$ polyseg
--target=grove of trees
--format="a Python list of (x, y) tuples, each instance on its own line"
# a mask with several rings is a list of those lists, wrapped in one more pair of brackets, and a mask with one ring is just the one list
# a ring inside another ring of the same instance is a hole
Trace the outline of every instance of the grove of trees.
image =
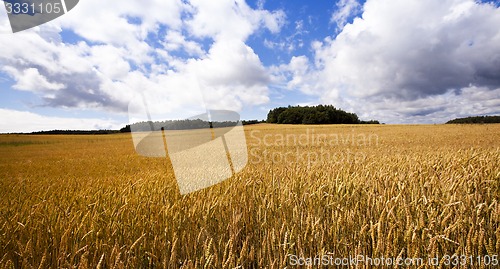
[(370, 121), (361, 121), (356, 114), (347, 112), (340, 109), (338, 109), (331, 105), (319, 105), (317, 106), (295, 106), (281, 107), (270, 110), (267, 116), (267, 123), (290, 124), (379, 124), (379, 122), (374, 120)]
[(481, 123), (479, 124), (488, 123), (500, 123), (500, 116), (477, 116), (473, 117), (459, 118), (448, 121), (447, 124), (468, 124)]
[(200, 119), (187, 119), (183, 120), (178, 120), (152, 121), (145, 121), (139, 122), (126, 126), (120, 130), (121, 132), (140, 131), (159, 131), (163, 129), (166, 130), (186, 130), (193, 129), (214, 128), (231, 127), (235, 126), (239, 122), (231, 121), (219, 121), (211, 122)]

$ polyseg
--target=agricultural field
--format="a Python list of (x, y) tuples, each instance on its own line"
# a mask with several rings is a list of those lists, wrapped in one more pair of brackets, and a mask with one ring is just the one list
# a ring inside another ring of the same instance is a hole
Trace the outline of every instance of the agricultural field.
[[(243, 170), (222, 183), (181, 197), (169, 158), (149, 158), (136, 155), (130, 134), (94, 135), (0, 135), (0, 268), (317, 268), (335, 263), (339, 268), (373, 268), (381, 258), (410, 262), (408, 268), (451, 268), (450, 262), (461, 262), (461, 268), (494, 268), (500, 252), (500, 124), (484, 125), (281, 125), (259, 124), (245, 127), (248, 150), (248, 164)], [(365, 261), (355, 264), (344, 258), (364, 256)], [(385, 268), (399, 267), (393, 264)]]

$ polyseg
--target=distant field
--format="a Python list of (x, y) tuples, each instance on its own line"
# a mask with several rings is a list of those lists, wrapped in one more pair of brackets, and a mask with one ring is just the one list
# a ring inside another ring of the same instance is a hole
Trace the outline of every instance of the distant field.
[[(372, 258), (415, 258), (416, 264), (407, 268), (429, 268), (428, 260), (437, 257), (441, 265), (454, 261), (445, 255), (462, 255), (462, 267), (492, 267), (500, 252), (500, 124), (483, 125), (367, 125), (298, 126), (258, 124), (245, 127), (250, 162), (242, 172), (218, 185), (184, 196), (180, 196), (169, 160), (164, 158), (146, 158), (135, 154), (130, 134), (94, 135), (0, 135), (0, 268), (145, 268), (152, 267), (175, 268), (281, 268), (316, 262), (326, 257), (333, 263), (344, 257), (361, 255)], [(422, 258), (425, 264), (419, 264), (417, 258)], [(365, 263), (357, 267), (371, 267)]]

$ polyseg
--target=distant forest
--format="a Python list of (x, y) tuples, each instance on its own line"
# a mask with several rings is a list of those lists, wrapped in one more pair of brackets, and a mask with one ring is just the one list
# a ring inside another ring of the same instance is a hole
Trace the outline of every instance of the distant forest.
[(500, 116), (477, 116), (473, 117), (459, 118), (448, 121), (447, 124), (483, 124), (496, 123), (500, 123)]
[[(243, 125), (248, 125), (262, 123), (293, 124), (379, 124), (378, 120), (361, 121), (356, 114), (347, 112), (330, 105), (319, 105), (317, 106), (296, 106), (280, 107), (270, 110), (267, 116), (267, 120), (241, 120)], [(83, 134), (81, 135), (99, 134), (127, 133), (133, 131), (149, 131), (154, 130), (158, 131), (162, 129), (167, 130), (180, 130), (206, 128), (209, 127), (215, 128), (236, 126), (237, 122), (232, 121), (216, 122), (209, 122), (199, 119), (187, 119), (183, 120), (149, 121), (138, 122), (124, 127), (119, 130), (57, 130), (33, 132), (31, 134)]]
[(70, 135), (68, 134), (75, 135), (98, 135), (111, 134), (120, 133), (120, 131), (118, 130), (52, 130), (48, 131), (43, 131), (31, 132), (31, 134), (38, 135), (54, 135), (52, 134), (59, 135)]
[(365, 121), (361, 121), (356, 114), (347, 112), (340, 109), (338, 109), (331, 105), (319, 105), (317, 106), (292, 106), (275, 108), (270, 111), (267, 116), (267, 123), (288, 124), (379, 124), (379, 122), (375, 120)]
[(120, 130), (121, 132), (140, 131), (146, 131), (175, 130), (188, 130), (193, 129), (212, 128), (231, 127), (237, 125), (238, 121), (220, 121), (210, 122), (199, 119), (186, 119), (184, 120), (171, 120), (159, 121), (151, 122), (153, 121), (141, 122), (135, 123), (131, 125), (128, 125)]

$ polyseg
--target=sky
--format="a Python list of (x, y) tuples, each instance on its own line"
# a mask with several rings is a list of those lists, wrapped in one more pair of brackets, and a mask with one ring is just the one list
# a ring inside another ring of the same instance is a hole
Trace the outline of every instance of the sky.
[(242, 119), (265, 119), (268, 111), (278, 106), (328, 104), (356, 114), (363, 120), (375, 119), (388, 124), (442, 123), (457, 117), (500, 114), (500, 1), (446, 0), (343, 0), (333, 1), (263, 0), (253, 1), (231, 0), (142, 0), (80, 0), (77, 6), (59, 18), (22, 32), (12, 33), (5, 9), (0, 6), (0, 132), (27, 132), (58, 129), (118, 129), (138, 118), (130, 117), (131, 107), (138, 103), (146, 105), (152, 119), (187, 118), (209, 109), (226, 109), (238, 112)]

